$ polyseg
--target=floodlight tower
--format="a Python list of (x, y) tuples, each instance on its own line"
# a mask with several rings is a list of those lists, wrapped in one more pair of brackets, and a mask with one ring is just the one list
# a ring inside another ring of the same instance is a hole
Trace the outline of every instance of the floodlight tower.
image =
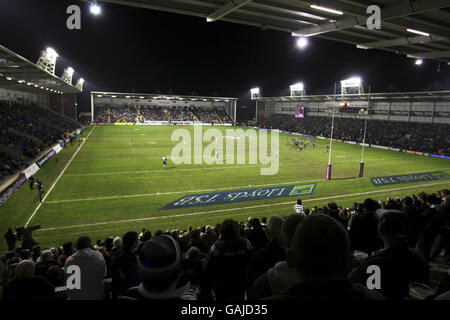
[(64, 81), (70, 85), (72, 85), (72, 79), (74, 71), (75, 70), (71, 67), (69, 67), (65, 69), (61, 78), (62, 78), (63, 82)]
[(53, 75), (55, 75), (55, 71), (56, 61), (59, 55), (57, 53), (53, 48), (48, 47), (44, 52), (43, 50), (39, 59), (38, 58), (37, 66), (44, 70)]
[(254, 88), (250, 89), (251, 96), (251, 100), (256, 100), (255, 117), (256, 125), (258, 122), (258, 106), (259, 108), (258, 102), (261, 97), (260, 90), (257, 86), (256, 88)]
[(290, 86), (290, 96), (292, 97), (296, 97), (301, 96), (301, 97), (306, 95), (303, 83), (297, 83)]
[(351, 78), (343, 80), (340, 81), (341, 85), (341, 95), (351, 94), (354, 93), (359, 94), (363, 94), (364, 92), (361, 78), (357, 77), (351, 77)]
[(251, 100), (256, 100), (260, 98), (261, 98), (260, 91), (261, 90), (257, 87), (258, 88), (253, 88), (250, 90), (251, 94)]
[(85, 80), (83, 78), (79, 78), (75, 86), (81, 91), (83, 91), (83, 85)]

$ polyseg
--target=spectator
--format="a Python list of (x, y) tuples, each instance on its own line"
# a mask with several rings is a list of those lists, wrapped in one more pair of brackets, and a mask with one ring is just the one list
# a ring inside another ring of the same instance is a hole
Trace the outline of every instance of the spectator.
[(255, 253), (250, 263), (248, 270), (246, 291), (249, 292), (255, 280), (261, 275), (267, 272), (267, 270), (279, 262), (285, 260), (285, 251), (283, 247), (281, 233), (283, 218), (278, 215), (274, 215), (269, 218), (267, 226), (267, 234), (270, 241), (268, 243), (264, 248)]
[(408, 225), (407, 224), (407, 217), (399, 211), (391, 210), (383, 213), (380, 219), (378, 228), (380, 237), (382, 238), (384, 245), (384, 249), (374, 252), (374, 254), (363, 261), (357, 271), (353, 274), (352, 278), (361, 284), (365, 284), (369, 275), (366, 269), (373, 264), (380, 268), (381, 276), (380, 292), (389, 300), (401, 300), (408, 296), (409, 292), (409, 282), (415, 282), (428, 283), (429, 273), (427, 261), (418, 251), (408, 247), (407, 236)]
[(142, 247), (139, 255), (140, 261), (138, 265), (139, 278), (142, 280), (139, 286), (132, 287), (120, 295), (118, 299), (137, 300), (195, 300), (198, 294), (198, 290), (190, 285), (189, 283), (181, 287), (176, 287), (182, 270), (181, 259), (181, 253), (179, 245), (171, 236), (162, 235), (145, 242)]
[(377, 202), (369, 198), (364, 201), (363, 212), (353, 215), (351, 227), (349, 231), (350, 238), (352, 246), (352, 251), (362, 251), (370, 255), (374, 251), (379, 249), (382, 247), (382, 243), (378, 233), (378, 220), (376, 214)]
[(23, 260), (17, 264), (14, 273), (14, 278), (8, 281), (3, 288), (3, 301), (15, 300), (17, 301), (36, 300), (51, 300), (55, 299), (54, 288), (44, 277), (34, 276), (35, 264), (32, 260)]
[(138, 271), (137, 267), (138, 261), (135, 251), (138, 245), (138, 236), (136, 232), (127, 232), (123, 238), (123, 245), (112, 259), (112, 293), (113, 299), (117, 298), (119, 294), (130, 288), (139, 284)]
[(208, 252), (210, 248), (205, 243), (201, 241), (200, 236), (200, 230), (195, 229), (190, 233), (191, 239), (190, 244), (189, 242), (189, 247), (196, 247), (200, 250), (202, 254), (207, 255)]
[(417, 209), (413, 204), (413, 199), (408, 196), (403, 199), (402, 203), (403, 205), (401, 211), (407, 216), (408, 226), (408, 243), (410, 247), (415, 247), (418, 241), (420, 235), (421, 225), (421, 221), (419, 213)]
[(49, 268), (54, 265), (57, 265), (57, 262), (53, 259), (53, 255), (51, 250), (44, 250), (40, 256), (37, 260), (35, 266), (35, 275), (45, 277)]
[(246, 236), (252, 245), (255, 251), (256, 252), (265, 247), (268, 241), (266, 234), (262, 227), (258, 218), (253, 218), (251, 219), (250, 220), (250, 229), (247, 233)]
[(4, 236), (6, 240), (8, 249), (8, 251), (13, 251), (15, 248), (16, 239), (16, 235), (14, 233), (12, 229), (12, 227), (9, 227), (7, 231)]
[(205, 276), (208, 282), (208, 286), (214, 291), (217, 300), (231, 300), (229, 299), (243, 300), (245, 293), (245, 275), (248, 264), (254, 252), (252, 245), (248, 240), (238, 235), (238, 223), (231, 219), (226, 219), (221, 226), (220, 240), (215, 243), (211, 248), (204, 262), (204, 268)]
[(206, 228), (206, 232), (201, 235), (201, 240), (209, 249), (218, 239), (218, 237), (214, 229), (215, 228), (211, 226), (207, 226)]
[(65, 264), (66, 259), (73, 254), (74, 249), (73, 248), (73, 243), (71, 242), (65, 242), (63, 245), (63, 251), (61, 255), (57, 258), (59, 265), (64, 266)]
[(47, 269), (46, 276), (47, 280), (55, 287), (65, 286), (63, 273), (61, 267), (58, 265), (52, 265)]
[(117, 253), (117, 252), (122, 246), (122, 238), (120, 237), (115, 237), (113, 241), (113, 248), (112, 248), (109, 253), (111, 257), (112, 256)]
[[(258, 277), (249, 293), (249, 300), (256, 300), (283, 292), (293, 285), (300, 281), (299, 275), (298, 274), (293, 266), (288, 264), (286, 259), (275, 264), (275, 267), (269, 269), (267, 273), (265, 273)], [(300, 222), (304, 219), (304, 216), (296, 213), (289, 216), (283, 221), (281, 230), (283, 247), (285, 251), (288, 251), (291, 247), (292, 238), (296, 228)]]
[(376, 291), (370, 290), (361, 285), (352, 283), (347, 277), (352, 265), (352, 261), (350, 253), (350, 241), (347, 231), (339, 222), (327, 215), (321, 214), (316, 214), (306, 217), (297, 227), (292, 242), (291, 248), (287, 254), (287, 261), (295, 267), (301, 281), (289, 288), (286, 293), (270, 297), (270, 299), (281, 300), (331, 300), (370, 300), (383, 299), (382, 295)]
[(91, 242), (90, 238), (86, 236), (78, 238), (76, 246), (77, 251), (69, 257), (66, 260), (64, 271), (66, 279), (71, 275), (67, 272), (68, 268), (73, 265), (79, 267), (81, 274), (80, 285), (80, 289), (75, 288), (67, 290), (67, 296), (69, 300), (101, 300), (105, 298), (105, 291), (103, 279), (106, 275), (107, 271), (106, 264), (102, 254), (100, 252), (96, 251), (91, 248)]
[(344, 227), (347, 227), (347, 222), (340, 214), (338, 205), (334, 201), (330, 201), (324, 209), (325, 213), (336, 219), (338, 221), (343, 224)]

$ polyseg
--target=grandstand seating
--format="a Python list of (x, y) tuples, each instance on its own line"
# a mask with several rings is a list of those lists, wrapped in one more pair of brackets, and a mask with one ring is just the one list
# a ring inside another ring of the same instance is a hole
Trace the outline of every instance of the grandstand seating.
[(65, 132), (71, 132), (80, 127), (79, 124), (75, 121), (47, 109), (34, 105), (24, 105), (6, 102), (0, 102), (0, 180), (12, 174), (19, 169), (22, 169), (41, 152), (63, 138)]
[(218, 109), (208, 109), (192, 107), (175, 107), (141, 106), (139, 107), (128, 107), (106, 108), (101, 108), (96, 111), (96, 122), (112, 123), (119, 122), (139, 122), (141, 123), (149, 121), (181, 121), (185, 122), (190, 121), (205, 123), (221, 124), (222, 123), (231, 123), (233, 122), (231, 118), (224, 110)]
[[(372, 120), (368, 121), (366, 136), (366, 143), (403, 149), (445, 155), (450, 156), (450, 144), (449, 125), (445, 124), (437, 124)], [(291, 115), (274, 114), (263, 121), (262, 125), (267, 128), (274, 128), (287, 131), (307, 134), (315, 136), (319, 136), (330, 137), (331, 125), (330, 117), (308, 116), (302, 119), (295, 118)], [(348, 140), (361, 142), (363, 138), (364, 124), (364, 120), (360, 119), (342, 118), (335, 117), (333, 136), (337, 139)]]

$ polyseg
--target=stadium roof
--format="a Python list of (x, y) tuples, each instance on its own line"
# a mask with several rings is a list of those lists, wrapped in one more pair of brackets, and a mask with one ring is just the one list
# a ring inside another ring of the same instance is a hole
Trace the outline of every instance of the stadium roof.
[(62, 94), (75, 93), (82, 93), (76, 86), (69, 84), (60, 78), (42, 69), (35, 64), (6, 48), (0, 45), (0, 88), (32, 93), (58, 93)]
[(176, 100), (180, 100), (203, 101), (227, 102), (231, 100), (238, 100), (238, 98), (226, 97), (197, 96), (183, 95), (177, 95), (155, 94), (133, 93), (107, 92), (95, 91), (91, 91), (91, 95), (95, 97), (102, 98), (114, 98), (121, 99), (126, 98), (135, 99), (139, 98), (140, 99), (147, 99)]
[(434, 91), (412, 92), (398, 92), (362, 94), (348, 94), (344, 95), (338, 94), (336, 96), (332, 94), (324, 95), (313, 95), (276, 97), (262, 97), (255, 99), (260, 101), (279, 102), (285, 102), (294, 101), (292, 102), (307, 101), (309, 102), (314, 101), (321, 102), (327, 100), (344, 100), (348, 101), (355, 100), (373, 100), (396, 101), (405, 100), (409, 101), (413, 99), (417, 101), (450, 101), (450, 91)]
[[(320, 0), (312, 1), (290, 0), (97, 0), (99, 1), (188, 15), (204, 18), (210, 23), (219, 20), (259, 27), (264, 30), (269, 29), (287, 32), (297, 36), (313, 36), (355, 45), (361, 49), (378, 49), (406, 55), (412, 58), (432, 59), (446, 62), (450, 64), (450, 1), (446, 0), (341, 0)], [(369, 30), (366, 25), (366, 21), (369, 16), (366, 12), (368, 5), (377, 4), (381, 9), (381, 30)], [(334, 9), (335, 13), (323, 10), (324, 7), (330, 9)], [(411, 29), (425, 34), (414, 33), (406, 29)]]

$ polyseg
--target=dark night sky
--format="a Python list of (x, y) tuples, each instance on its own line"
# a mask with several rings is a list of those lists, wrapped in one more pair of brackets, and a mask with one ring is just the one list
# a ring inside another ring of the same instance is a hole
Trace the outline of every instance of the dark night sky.
[[(84, 94), (79, 97), (79, 105), (86, 111), (89, 107), (88, 95), (91, 90), (129, 91), (153, 93), (159, 89), (162, 93), (189, 94), (193, 91), (200, 95), (213, 95), (240, 97), (238, 105), (249, 104), (249, 89), (259, 85), (264, 96), (289, 95), (289, 84), (304, 81), (307, 94), (332, 93), (335, 82), (357, 74), (363, 78), (365, 90), (369, 84), (372, 92), (383, 92), (390, 84), (401, 91), (414, 91), (425, 90), (438, 82), (446, 88), (450, 87), (449, 67), (441, 63), (441, 71), (437, 72), (438, 62), (428, 60), (420, 67), (414, 66), (414, 60), (388, 52), (357, 49), (353, 46), (316, 38), (310, 39), (308, 48), (301, 50), (296, 47), (294, 37), (287, 33), (272, 31), (263, 31), (259, 28), (224, 22), (207, 23), (205, 19), (144, 9), (102, 3), (102, 14), (96, 17), (89, 14), (87, 4), (77, 0), (0, 0), (0, 44), (34, 62), (38, 59), (41, 50), (51, 45), (59, 54), (56, 73), (59, 77), (65, 67), (72, 66), (76, 72), (73, 79), (85, 78)], [(71, 31), (66, 28), (66, 7), (72, 4), (78, 4), (82, 10), (81, 30)]]

